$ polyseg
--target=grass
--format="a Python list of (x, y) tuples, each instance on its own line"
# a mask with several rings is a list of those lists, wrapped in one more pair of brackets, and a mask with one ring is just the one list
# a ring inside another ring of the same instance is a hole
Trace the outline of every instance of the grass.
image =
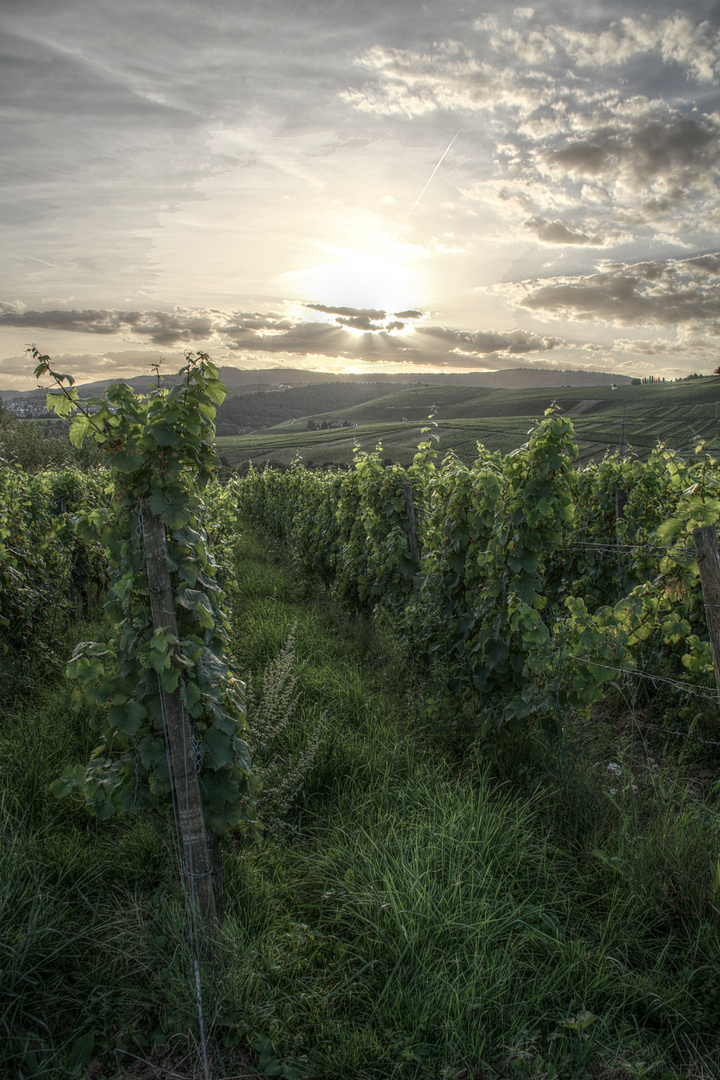
[(2, 731), (2, 802), (0, 806), (0, 924), (3, 930), (0, 957), (0, 1072), (5, 1076), (62, 1077), (80, 1075), (75, 1065), (94, 1050), (107, 1057), (126, 1049), (136, 1051), (158, 1023), (162, 976), (157, 938), (161, 936), (163, 896), (172, 897), (174, 889), (162, 822), (141, 819), (99, 827), (84, 811), (53, 799), (48, 787), (65, 763), (86, 759), (92, 747), (70, 707), (67, 691), (45, 689), (31, 702), (4, 711)]
[[(246, 530), (237, 541), (238, 571), (233, 597), (236, 657), (256, 682), (284, 649), (293, 628), (297, 706), (280, 748), (292, 762), (325, 713), (323, 739), (281, 836), (257, 843), (241, 832), (224, 842), (227, 918), (216, 965), (205, 975), (205, 1006), (215, 1078), (259, 1073), (333, 1080), (525, 1077), (531, 1080), (638, 1077), (700, 1080), (720, 1073), (717, 1032), (720, 1018), (720, 947), (717, 874), (720, 833), (713, 802), (693, 799), (680, 773), (640, 768), (630, 741), (605, 720), (579, 734), (589, 750), (585, 760), (516, 739), (468, 756), (463, 728), (452, 703), (432, 701), (391, 642), (364, 620), (339, 610), (324, 592), (298, 575), (275, 544)], [(73, 803), (53, 800), (47, 785), (67, 762), (85, 759), (92, 744), (83, 717), (72, 713), (64, 686), (6, 708), (2, 728), (2, 773), (0, 1075), (46, 1077), (145, 1075), (130, 1055), (162, 1061), (178, 1076), (200, 1075), (187, 1033), (195, 1029), (194, 1003), (166, 821), (157, 814), (97, 824)], [(607, 764), (612, 759), (622, 772), (610, 799)]]

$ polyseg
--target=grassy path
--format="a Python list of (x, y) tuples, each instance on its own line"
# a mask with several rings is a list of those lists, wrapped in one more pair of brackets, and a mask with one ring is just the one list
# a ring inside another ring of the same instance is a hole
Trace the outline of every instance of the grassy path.
[[(717, 818), (669, 790), (624, 791), (611, 803), (592, 774), (574, 768), (528, 793), (539, 762), (509, 746), (505, 754), (512, 767), (502, 780), (491, 763), (458, 757), (450, 714), (425, 701), (392, 645), (367, 624), (338, 610), (326, 595), (298, 576), (275, 547), (247, 531), (241, 535), (234, 600), (235, 649), (240, 669), (251, 675), (258, 712), (283, 678), (272, 666), (279, 654), (292, 662), (295, 690), (274, 712), (277, 735), (257, 757), (272, 774), (292, 772), (320, 724), (319, 748), (276, 836), (257, 841), (239, 833), (224, 844), (227, 918), (219, 961), (205, 984), (214, 1076), (279, 1075), (332, 1080), (524, 1077), (533, 1080), (632, 1077), (699, 1080), (720, 1075), (716, 1041), (720, 1011), (720, 922), (714, 869), (719, 848)], [(0, 858), (0, 1076), (150, 1076), (134, 1058), (148, 1058), (182, 1076), (200, 1075), (187, 1040), (172, 1037), (195, 1026), (194, 1004), (166, 823), (157, 814), (97, 824), (79, 807), (52, 799), (47, 785), (68, 761), (84, 761), (93, 743), (62, 686), (28, 703), (5, 706), (0, 732), (3, 801)], [(281, 796), (268, 793), (261, 802), (269, 824), (278, 820)]]

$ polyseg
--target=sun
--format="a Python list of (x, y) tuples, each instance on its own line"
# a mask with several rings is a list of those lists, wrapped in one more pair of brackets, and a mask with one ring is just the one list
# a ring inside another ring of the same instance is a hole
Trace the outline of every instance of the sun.
[(296, 272), (292, 276), (304, 294), (304, 298), (332, 306), (341, 306), (359, 309), (377, 309), (390, 313), (407, 309), (418, 305), (419, 273), (397, 256), (374, 255), (358, 252), (346, 251), (338, 254), (337, 260)]

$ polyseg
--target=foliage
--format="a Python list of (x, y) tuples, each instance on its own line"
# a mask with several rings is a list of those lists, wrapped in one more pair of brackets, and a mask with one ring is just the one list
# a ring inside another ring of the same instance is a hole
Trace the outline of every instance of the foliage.
[[(205, 821), (219, 835), (253, 811), (250, 755), (241, 735), (244, 725), (243, 685), (228, 660), (228, 622), (203, 520), (204, 508), (201, 496), (212, 480), (216, 462), (212, 446), (215, 408), (226, 392), (206, 354), (187, 354), (182, 381), (168, 392), (159, 384), (146, 396), (138, 396), (122, 382), (108, 388), (105, 398), (81, 403), (71, 377), (53, 372), (49, 358), (33, 348), (37, 378), (49, 373), (61, 392), (48, 394), (48, 407), (71, 419), (70, 440), (78, 447), (91, 434), (105, 451), (113, 494), (112, 506), (76, 515), (77, 533), (87, 541), (100, 540), (110, 566), (107, 637), (105, 641), (79, 643), (68, 666), (68, 674), (76, 683), (75, 702), (89, 706), (99, 741), (88, 764), (68, 768), (54, 786), (58, 796), (80, 788), (89, 811), (99, 817), (156, 806), (172, 789), (165, 745), (162, 693), (178, 690), (193, 727)], [(177, 615), (178, 638), (153, 628), (142, 539), (142, 504), (165, 523), (166, 558)]]
[[(523, 447), (503, 457), (482, 448), (471, 467), (448, 455), (439, 467), (425, 444), (409, 468), (382, 464), (380, 447), (373, 455), (358, 450), (350, 473), (311, 473), (298, 464), (288, 473), (251, 471), (237, 482), (241, 508), (287, 541), (303, 567), (319, 572), (343, 602), (381, 616), (405, 642), (412, 658), (445, 690), (473, 700), (479, 737), (495, 730), (520, 731), (538, 722), (555, 739), (571, 709), (581, 712), (600, 697), (619, 670), (656, 663), (680, 685), (691, 676), (712, 688), (712, 666), (697, 569), (691, 546), (693, 527), (720, 519), (720, 479), (716, 461), (699, 446), (694, 461), (659, 445), (646, 462), (614, 455), (578, 470), (572, 422), (551, 408)], [(418, 565), (409, 543), (410, 521), (404, 490), (411, 482), (421, 558)], [(715, 724), (706, 709), (703, 722)]]
[(12, 694), (19, 685), (29, 686), (46, 672), (55, 670), (62, 662), (56, 646), (80, 611), (87, 614), (91, 600), (97, 599), (104, 588), (107, 570), (104, 552), (94, 538), (82, 539), (76, 536), (72, 527), (72, 516), (80, 510), (95, 510), (107, 504), (107, 474), (102, 471), (86, 474), (73, 469), (49, 470), (32, 476), (11, 466), (0, 467), (0, 654), (5, 675), (3, 690)]
[(5, 463), (30, 474), (49, 469), (75, 468), (85, 471), (100, 466), (102, 455), (94, 444), (77, 447), (70, 443), (63, 425), (59, 425), (61, 430), (57, 433), (52, 430), (57, 421), (50, 425), (44, 424), (40, 421), (21, 419), (11, 413), (0, 400), (0, 464)]
[[(484, 761), (461, 759), (444, 736), (453, 704), (428, 727), (422, 688), (377, 622), (348, 612), (297, 572), (278, 543), (242, 523), (236, 534), (232, 596), (243, 597), (233, 628), (233, 651), (259, 687), (296, 625), (293, 675), (299, 708), (283, 737), (282, 756), (326, 713), (328, 726), (306, 784), (301, 837), (273, 845), (224, 844), (227, 918), (219, 934), (217, 976), (208, 975), (204, 986), (209, 1054), (221, 1075), (246, 1075), (255, 1064), (270, 1074), (350, 1080), (371, 1075), (406, 1080), (490, 1075), (566, 1079), (586, 1075), (652, 1079), (718, 1076), (720, 1001), (716, 807), (667, 774), (629, 766), (613, 726), (606, 753), (574, 763), (565, 781), (534, 782), (546, 769), (546, 754), (535, 741), (513, 737), (488, 747)], [(186, 974), (183, 915), (168, 856), (169, 835), (161, 816), (144, 812), (98, 824), (70, 799), (59, 803), (49, 795), (50, 782), (64, 766), (86, 758), (93, 744), (84, 713), (73, 713), (67, 684), (61, 679), (53, 690), (4, 711), (0, 741), (0, 1076), (96, 1077), (149, 1068), (184, 1075), (199, 1071), (194, 983)], [(503, 752), (506, 769), (497, 777), (487, 761)], [(608, 759), (620, 763), (621, 779), (607, 770)], [(70, 630), (90, 638), (96, 630), (81, 626)], [(583, 738), (597, 734), (597, 717)]]

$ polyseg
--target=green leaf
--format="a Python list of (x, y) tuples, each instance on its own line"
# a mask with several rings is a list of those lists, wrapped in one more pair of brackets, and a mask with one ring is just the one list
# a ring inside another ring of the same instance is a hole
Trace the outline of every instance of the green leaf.
[(177, 446), (180, 442), (180, 436), (177, 430), (168, 424), (162, 422), (151, 425), (151, 433), (158, 445), (163, 446)]
[(108, 714), (109, 723), (130, 736), (134, 735), (140, 727), (142, 722), (148, 715), (147, 710), (141, 703), (136, 700), (122, 705), (111, 707)]
[(94, 426), (90, 418), (82, 414), (78, 414), (73, 420), (70, 427), (69, 435), (69, 439), (72, 444), (77, 447), (81, 447), (84, 440), (88, 433), (92, 430)]
[(64, 798), (74, 790), (82, 787), (86, 781), (87, 771), (83, 765), (78, 765), (66, 767), (63, 771), (60, 777), (53, 781), (50, 786), (53, 794), (56, 798)]
[(200, 658), (198, 664), (198, 674), (202, 683), (216, 687), (224, 684), (227, 677), (227, 664), (217, 656), (213, 651), (204, 646), (201, 651)]
[(161, 736), (155, 736), (148, 734), (139, 742), (137, 748), (140, 758), (142, 764), (146, 770), (154, 769), (167, 763), (166, 751), (164, 741)]
[(491, 669), (504, 662), (508, 659), (510, 650), (505, 642), (495, 642), (490, 647), (487, 652), (485, 659), (488, 668)]
[(67, 1068), (80, 1074), (90, 1060), (94, 1048), (95, 1038), (94, 1033), (86, 1033), (75, 1040), (67, 1060)]
[(227, 390), (224, 384), (219, 380), (208, 380), (204, 390), (205, 396), (218, 405), (222, 404), (227, 394)]
[(116, 811), (113, 801), (102, 786), (96, 786), (94, 792), (88, 797), (86, 784), (86, 804), (88, 809), (100, 820), (106, 820), (114, 815)]
[[(59, 417), (64, 419), (70, 416), (75, 406), (72, 399), (64, 394), (49, 391), (46, 397), (46, 404), (48, 411), (52, 411)], [(77, 391), (74, 395), (77, 396)]]
[(214, 770), (227, 766), (233, 765), (235, 761), (235, 753), (232, 737), (220, 731), (216, 728), (210, 727), (204, 733), (201, 744), (205, 751), (204, 758), (204, 763)]
[(111, 466), (121, 473), (132, 473), (139, 469), (146, 461), (143, 454), (125, 451), (118, 451), (111, 456)]
[(161, 492), (154, 492), (148, 501), (153, 512), (161, 517), (164, 523), (173, 529), (180, 528), (190, 520), (190, 510), (186, 493), (176, 491), (167, 496)]
[(172, 667), (162, 672), (160, 676), (161, 685), (167, 693), (174, 693), (178, 688), (180, 677), (180, 669)]

